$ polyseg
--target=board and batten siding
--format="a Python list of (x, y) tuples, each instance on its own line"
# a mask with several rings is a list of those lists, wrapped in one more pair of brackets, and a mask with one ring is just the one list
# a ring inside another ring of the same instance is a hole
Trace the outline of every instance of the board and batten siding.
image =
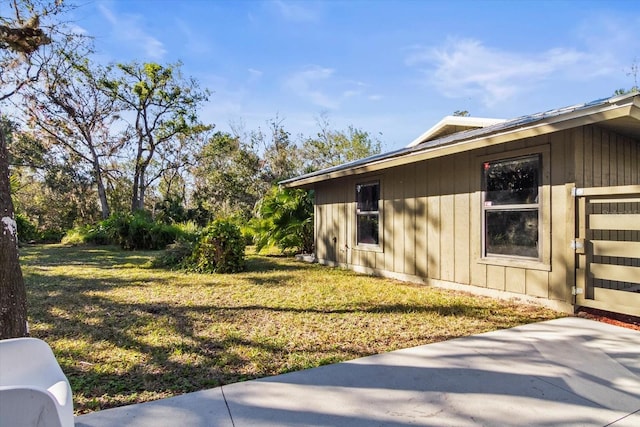
[[(576, 143), (575, 157), (576, 161), (576, 187), (598, 187), (632, 185), (640, 185), (640, 141), (632, 138), (617, 134), (602, 127), (592, 125), (579, 128), (573, 131), (573, 138)], [(578, 143), (583, 140), (583, 144)]]
[[(639, 184), (639, 142), (595, 126), (582, 127), (423, 161), (375, 172), (371, 175), (359, 175), (326, 181), (315, 185), (316, 203), (316, 256), (321, 263), (339, 265), (370, 274), (379, 274), (410, 281), (473, 290), (482, 290), (534, 297), (557, 302), (558, 308), (568, 310), (572, 303), (571, 289), (575, 279), (575, 257), (570, 247), (575, 231), (574, 201), (571, 195), (571, 187)], [(541, 261), (533, 262), (510, 259), (482, 258), (481, 166), (483, 161), (520, 156), (535, 153), (543, 153)], [(355, 240), (355, 185), (378, 180), (381, 186), (380, 215), (380, 247), (375, 250), (359, 247)]]

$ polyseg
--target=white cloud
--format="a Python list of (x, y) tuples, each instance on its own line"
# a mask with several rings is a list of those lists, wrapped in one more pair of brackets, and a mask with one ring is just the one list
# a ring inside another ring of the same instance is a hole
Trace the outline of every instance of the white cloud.
[(339, 104), (336, 99), (326, 95), (320, 87), (324, 83), (332, 77), (335, 71), (334, 69), (315, 66), (311, 66), (302, 71), (295, 73), (289, 77), (285, 83), (285, 87), (293, 91), (295, 95), (309, 99), (314, 104), (324, 108), (333, 109), (338, 108)]
[(263, 75), (263, 72), (259, 70), (251, 68), (247, 70), (249, 74), (249, 83), (252, 83), (257, 81), (260, 80)]
[(574, 32), (579, 39), (583, 41), (589, 51), (600, 54), (606, 59), (612, 59), (613, 57), (628, 54), (635, 55), (640, 47), (640, 40), (637, 29), (640, 25), (640, 15), (620, 17), (605, 13), (601, 13), (597, 15), (592, 15), (577, 26)]
[(300, 71), (294, 73), (287, 78), (284, 83), (284, 87), (299, 97), (306, 99), (314, 105), (321, 107), (328, 110), (335, 110), (340, 108), (345, 102), (356, 103), (361, 99), (375, 100), (380, 99), (379, 95), (368, 95), (368, 84), (356, 80), (343, 78), (338, 75), (335, 69), (314, 65), (307, 67)]
[(532, 54), (503, 50), (485, 46), (482, 42), (472, 39), (450, 39), (443, 46), (434, 48), (412, 48), (413, 52), (406, 58), (406, 64), (413, 67), (427, 65), (428, 83), (433, 85), (446, 96), (456, 98), (479, 96), (485, 105), (491, 106), (520, 94), (534, 89), (538, 83), (552, 76), (557, 79), (559, 75), (576, 79), (583, 79), (611, 72), (611, 68), (602, 64), (598, 56), (588, 51), (568, 48), (555, 48)]
[(319, 10), (315, 7), (313, 7), (316, 3), (306, 2), (289, 2), (279, 0), (272, 2), (276, 7), (278, 11), (284, 19), (294, 22), (310, 22), (318, 20), (319, 16)]
[(358, 90), (347, 90), (342, 93), (342, 97), (347, 98), (353, 97), (361, 94), (362, 92)]
[(148, 58), (155, 60), (162, 59), (167, 52), (162, 42), (142, 30), (141, 18), (140, 16), (124, 14), (122, 15), (117, 15), (103, 4), (99, 4), (98, 7), (100, 11), (112, 26), (112, 31), (116, 38), (131, 44), (135, 45), (142, 50)]

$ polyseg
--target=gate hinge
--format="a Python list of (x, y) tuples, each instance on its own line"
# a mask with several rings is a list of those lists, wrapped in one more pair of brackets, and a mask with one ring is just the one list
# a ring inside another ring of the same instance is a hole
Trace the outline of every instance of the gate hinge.
[(584, 253), (584, 249), (585, 243), (584, 239), (583, 239), (578, 238), (571, 241), (571, 248), (575, 250), (575, 252), (579, 254), (583, 254)]
[(583, 289), (575, 286), (574, 285), (571, 289), (572, 295), (576, 295), (583, 294)]
[(584, 194), (584, 190), (581, 188), (575, 188), (575, 187), (571, 189), (571, 195), (574, 197), (581, 196)]

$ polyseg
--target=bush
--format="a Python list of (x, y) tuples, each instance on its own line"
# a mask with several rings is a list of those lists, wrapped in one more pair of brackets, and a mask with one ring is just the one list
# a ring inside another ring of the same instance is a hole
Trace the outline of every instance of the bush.
[(34, 240), (38, 238), (37, 228), (25, 215), (21, 214), (16, 214), (15, 219), (17, 226), (18, 240), (21, 242), (28, 242)]
[(42, 243), (60, 243), (65, 234), (64, 230), (54, 229), (46, 229), (38, 233), (37, 240)]
[(168, 245), (163, 253), (156, 257), (152, 262), (152, 267), (157, 268), (189, 268), (189, 261), (193, 253), (195, 245), (199, 238), (201, 233), (201, 227), (193, 221), (178, 223), (173, 225), (178, 231), (178, 237), (176, 241)]
[(152, 262), (151, 266), (154, 268), (179, 268), (188, 267), (188, 262), (193, 253), (195, 243), (184, 240), (180, 240), (168, 245), (164, 252), (155, 258)]
[(163, 249), (169, 244), (174, 242), (180, 236), (180, 229), (174, 226), (153, 221), (146, 212), (140, 211), (133, 214), (122, 214), (109, 219), (109, 233), (112, 239), (124, 249), (132, 250), (147, 249)]
[(177, 197), (169, 196), (162, 201), (155, 204), (155, 220), (161, 222), (168, 224), (172, 224), (185, 221), (187, 216), (182, 200)]
[(196, 245), (190, 260), (190, 267), (195, 270), (201, 272), (228, 273), (232, 273), (244, 271), (246, 267), (245, 258), (245, 242), (239, 227), (229, 220), (216, 220), (202, 232), (200, 239)]
[(63, 237), (61, 241), (62, 244), (75, 246), (80, 245), (87, 243), (86, 239), (87, 235), (87, 226), (81, 227), (75, 227), (72, 229), (67, 231)]
[(113, 244), (112, 240), (109, 233), (109, 230), (105, 224), (105, 220), (95, 225), (76, 226), (72, 229), (67, 231), (63, 237), (61, 243), (68, 245), (80, 245), (84, 244), (105, 245)]
[[(101, 245), (114, 244), (128, 250), (163, 249), (183, 235), (188, 235), (178, 226), (165, 224), (153, 221), (146, 212), (138, 212), (134, 214), (115, 214), (93, 226), (80, 226), (68, 231), (63, 239), (63, 243), (72, 245), (85, 244), (92, 244)], [(195, 240), (194, 236), (189, 239)]]
[(108, 245), (113, 244), (110, 234), (110, 231), (104, 221), (102, 221), (96, 225), (92, 227), (88, 227), (86, 238), (86, 243), (90, 243), (98, 245)]
[(174, 227), (178, 229), (180, 239), (186, 241), (195, 243), (198, 239), (201, 233), (202, 227), (195, 222), (196, 221), (188, 221), (174, 224)]
[(209, 222), (211, 218), (211, 213), (207, 209), (203, 207), (200, 200), (195, 208), (188, 209), (186, 213), (186, 220), (195, 222), (198, 225), (202, 227), (206, 226)]

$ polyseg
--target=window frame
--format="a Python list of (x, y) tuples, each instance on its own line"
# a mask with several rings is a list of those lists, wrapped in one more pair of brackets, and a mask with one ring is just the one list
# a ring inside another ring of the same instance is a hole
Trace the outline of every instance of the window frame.
[[(551, 236), (550, 209), (550, 174), (549, 169), (550, 153), (549, 144), (520, 150), (508, 151), (488, 156), (478, 157), (478, 172), (480, 195), (480, 219), (480, 246), (477, 261), (482, 264), (520, 267), (539, 270), (550, 271), (550, 240)], [(519, 204), (486, 206), (487, 189), (485, 179), (484, 166), (487, 162), (492, 163), (526, 158), (529, 157), (538, 157), (538, 199), (536, 204)], [(486, 213), (492, 211), (505, 211), (534, 210), (538, 210), (538, 257), (533, 257), (492, 253), (487, 251), (487, 228)]]
[[(361, 249), (379, 251), (381, 250), (382, 246), (383, 229), (382, 224), (382, 207), (383, 203), (382, 198), (382, 186), (380, 178), (370, 178), (362, 181), (357, 181), (354, 186), (355, 205), (354, 209), (355, 213), (354, 218), (354, 231), (353, 235), (354, 243), (354, 247)], [(377, 243), (359, 242), (359, 218), (365, 216), (372, 216), (376, 215), (378, 219)], [(360, 210), (358, 206), (358, 186), (370, 186), (373, 185), (378, 185), (378, 191), (377, 210), (370, 210), (368, 211)]]

